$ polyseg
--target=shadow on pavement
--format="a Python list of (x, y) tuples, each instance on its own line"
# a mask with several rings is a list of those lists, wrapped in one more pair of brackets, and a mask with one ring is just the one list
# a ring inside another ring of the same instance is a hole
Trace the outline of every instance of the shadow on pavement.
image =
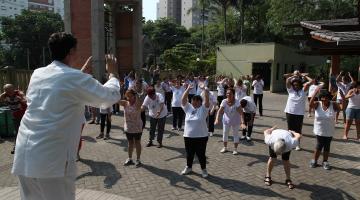
[[(329, 158), (331, 159), (332, 158), (343, 159), (351, 161), (359, 162), (360, 160), (360, 158), (355, 156), (343, 155), (332, 153), (330, 152)], [(313, 150), (303, 149), (301, 150), (307, 152), (308, 152), (313, 154), (314, 152)]]
[[(142, 169), (143, 168), (156, 175), (164, 178), (169, 180), (170, 183), (168, 183), (172, 186), (180, 188), (187, 190), (194, 191), (199, 190), (207, 193), (211, 193), (206, 190), (202, 188), (200, 183), (199, 182), (192, 179), (187, 176), (179, 175), (181, 174), (165, 169), (163, 169), (148, 165), (142, 165)], [(182, 182), (188, 186), (189, 187), (187, 187), (176, 185), (181, 182)]]
[(115, 166), (113, 164), (108, 162), (96, 161), (85, 159), (80, 159), (80, 161), (91, 168), (91, 172), (87, 172), (78, 176), (76, 180), (89, 176), (105, 176), (104, 183), (104, 187), (107, 188), (112, 188), (112, 186), (116, 184), (119, 179), (121, 178), (121, 174), (117, 171)]
[(81, 136), (81, 139), (87, 142), (96, 143), (97, 142), (96, 139), (92, 138), (94, 137), (88, 136)]
[(295, 198), (289, 198), (271, 190), (260, 187), (254, 186), (244, 182), (236, 180), (223, 178), (216, 176), (210, 175), (207, 179), (208, 181), (221, 187), (226, 190), (239, 193), (253, 195), (268, 197), (277, 197), (283, 199), (288, 199), (295, 200)]
[(349, 200), (353, 200), (357, 199), (351, 196), (351, 195), (340, 189), (335, 189), (328, 187), (317, 185), (312, 185), (304, 183), (301, 183), (295, 188), (308, 191), (312, 192), (311, 193), (310, 198), (313, 199), (319, 200), (322, 199), (326, 199)]
[(348, 168), (344, 169), (346, 168), (335, 167), (337, 166), (332, 166), (332, 169), (346, 172), (355, 176), (360, 176), (360, 169)]

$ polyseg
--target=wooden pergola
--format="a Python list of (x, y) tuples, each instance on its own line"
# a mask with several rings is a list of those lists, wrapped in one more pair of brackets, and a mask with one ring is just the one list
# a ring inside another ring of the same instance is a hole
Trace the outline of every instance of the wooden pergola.
[(304, 54), (315, 55), (326, 55), (331, 56), (331, 63), (330, 74), (338, 74), (340, 70), (340, 55), (360, 55), (360, 27), (359, 18), (351, 18), (347, 19), (322, 20), (314, 21), (301, 21), (300, 25), (303, 29), (305, 41), (306, 48), (300, 52)]

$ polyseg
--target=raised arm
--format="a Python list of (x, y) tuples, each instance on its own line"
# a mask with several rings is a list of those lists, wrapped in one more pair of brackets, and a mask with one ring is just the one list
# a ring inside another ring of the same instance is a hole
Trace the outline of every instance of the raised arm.
[(204, 104), (206, 108), (209, 108), (210, 107), (209, 94), (209, 90), (206, 86), (204, 89), (204, 91), (205, 95), (204, 93), (205, 99)]
[(336, 83), (339, 83), (341, 80), (341, 76), (343, 75), (343, 71), (341, 71), (338, 75), (336, 79)]
[(353, 86), (356, 85), (356, 81), (353, 77), (349, 71), (348, 73), (349, 78), (350, 76), (351, 82), (351, 83)]
[(194, 89), (194, 85), (190, 84), (189, 84), (186, 89), (183, 95), (182, 96), (182, 105), (183, 107), (187, 105), (188, 101), (188, 96), (189, 92), (193, 87)]
[(292, 79), (296, 77), (295, 76), (291, 76), (287, 78), (286, 81), (286, 85), (287, 89), (290, 89), (292, 87), (291, 82)]

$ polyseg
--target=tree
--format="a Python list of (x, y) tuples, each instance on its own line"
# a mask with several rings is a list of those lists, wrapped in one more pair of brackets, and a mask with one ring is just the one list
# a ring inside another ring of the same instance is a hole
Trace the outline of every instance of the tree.
[(147, 21), (143, 26), (143, 32), (146, 37), (148, 37), (152, 44), (155, 60), (156, 61), (157, 56), (159, 56), (164, 51), (173, 47), (177, 44), (185, 42), (190, 36), (190, 34), (186, 29), (186, 28), (177, 24), (172, 20), (170, 19), (163, 18), (152, 22), (154, 21)]
[(50, 35), (55, 32), (64, 31), (64, 26), (60, 15), (49, 12), (35, 12), (27, 10), (23, 10), (22, 13), (14, 18), (8, 17), (4, 17), (0, 19), (3, 33), (3, 38), (9, 46), (9, 49), (5, 48), (5, 51), (12, 56), (5, 61), (7, 65), (13, 65), (20, 68), (23, 68), (27, 66), (27, 53), (29, 53), (29, 66), (33, 69), (44, 65), (43, 61), (49, 61), (49, 54), (47, 48), (47, 42)]

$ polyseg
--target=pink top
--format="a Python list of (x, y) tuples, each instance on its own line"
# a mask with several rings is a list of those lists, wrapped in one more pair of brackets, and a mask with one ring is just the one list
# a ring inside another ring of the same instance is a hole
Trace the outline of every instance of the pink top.
[(142, 133), (142, 128), (141, 113), (141, 109), (137, 108), (135, 103), (132, 105), (131, 106), (128, 102), (126, 106), (124, 106), (124, 114), (125, 118), (124, 123), (124, 129), (126, 133)]

